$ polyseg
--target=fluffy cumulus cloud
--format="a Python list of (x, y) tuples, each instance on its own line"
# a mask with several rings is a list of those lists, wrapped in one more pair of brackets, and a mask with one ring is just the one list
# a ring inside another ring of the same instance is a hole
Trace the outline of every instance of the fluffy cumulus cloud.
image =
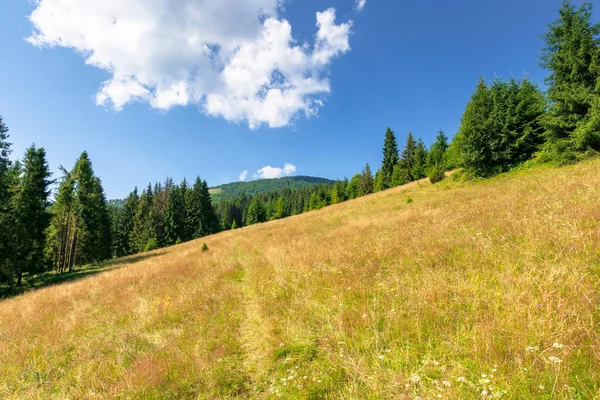
[(271, 179), (284, 177), (292, 175), (296, 172), (296, 166), (290, 163), (286, 163), (283, 168), (279, 168), (270, 166), (266, 166), (258, 170), (253, 176), (256, 179)]
[(367, 0), (357, 0), (356, 3), (356, 8), (358, 11), (362, 11), (366, 4)]
[(337, 23), (335, 8), (316, 13), (316, 34), (313, 43), (301, 43), (294, 38), (291, 24), (281, 17), (280, 0), (68, 0), (36, 0), (36, 7), (30, 17), (34, 30), (28, 42), (40, 47), (60, 46), (74, 49), (85, 58), (86, 63), (110, 72), (110, 78), (100, 86), (96, 99), (97, 103), (119, 110), (131, 102), (147, 102), (154, 108), (167, 110), (175, 106), (198, 104), (207, 115), (221, 117), (234, 122), (246, 122), (253, 129), (265, 124), (271, 127), (286, 126), (297, 114), (314, 115), (323, 103), (323, 97), (331, 91), (327, 76), (327, 70), (333, 59), (350, 49), (349, 38), (352, 21)]
[(239, 181), (241, 182), (245, 181), (248, 175), (248, 171), (246, 170), (245, 170), (241, 172), (239, 176)]

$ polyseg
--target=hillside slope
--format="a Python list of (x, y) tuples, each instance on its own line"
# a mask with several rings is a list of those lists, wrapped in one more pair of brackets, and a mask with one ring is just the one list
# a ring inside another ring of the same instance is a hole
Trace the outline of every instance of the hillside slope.
[(210, 189), (214, 201), (230, 200), (243, 194), (252, 195), (279, 191), (286, 188), (296, 189), (312, 187), (319, 184), (328, 184), (333, 185), (335, 181), (324, 178), (305, 176), (288, 177), (269, 179), (264, 179), (242, 182), (235, 182), (221, 185)]
[[(542, 167), (517, 171), (484, 182), (428, 184), (416, 183), (291, 218), (227, 232), (148, 254), (146, 259), (103, 273), (71, 283), (34, 291), (0, 303), (0, 397), (5, 398), (277, 398), (483, 398), (560, 398), (591, 399), (600, 396), (600, 159), (561, 169)], [(201, 253), (201, 243), (206, 242), (210, 251)]]

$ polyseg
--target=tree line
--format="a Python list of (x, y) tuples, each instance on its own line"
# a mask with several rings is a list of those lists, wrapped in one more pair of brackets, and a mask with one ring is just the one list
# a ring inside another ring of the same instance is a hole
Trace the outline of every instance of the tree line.
[[(140, 193), (135, 188), (120, 207), (108, 205), (101, 180), (95, 175), (88, 154), (84, 151), (70, 171), (61, 167), (62, 177), (53, 181), (44, 149), (31, 145), (20, 160), (12, 161), (8, 129), (0, 116), (0, 284), (22, 285), (23, 276), (50, 270), (60, 273), (70, 271), (76, 266), (134, 254), (180, 243), (222, 231), (295, 215), (366, 195), (427, 177), (434, 183), (441, 181), (449, 169), (460, 168), (472, 176), (485, 177), (506, 171), (532, 159), (560, 164), (571, 163), (599, 152), (600, 147), (600, 24), (592, 22), (592, 3), (586, 2), (578, 8), (566, 0), (560, 6), (558, 19), (549, 26), (540, 63), (548, 72), (546, 93), (528, 78), (487, 81), (480, 78), (462, 116), (460, 127), (451, 142), (441, 130), (430, 147), (409, 131), (401, 152), (393, 130), (388, 128), (385, 134), (381, 167), (374, 175), (369, 164), (349, 179), (306, 187), (281, 189), (259, 194), (241, 194), (213, 204), (207, 183), (198, 177), (190, 185), (185, 179), (178, 185), (170, 179), (147, 187)], [(57, 185), (52, 199), (52, 185)]]

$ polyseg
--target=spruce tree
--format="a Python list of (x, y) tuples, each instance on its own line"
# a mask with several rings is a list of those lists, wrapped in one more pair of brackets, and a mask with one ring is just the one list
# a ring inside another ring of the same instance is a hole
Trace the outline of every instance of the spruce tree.
[(546, 46), (541, 57), (541, 65), (551, 72), (546, 81), (550, 103), (549, 111), (544, 120), (546, 131), (546, 143), (543, 148), (545, 157), (563, 163), (573, 161), (578, 153), (590, 149), (600, 151), (600, 24), (591, 22), (593, 7), (592, 2), (585, 2), (577, 9), (570, 1), (564, 0), (561, 6), (558, 19), (552, 23), (544, 37)]
[(127, 197), (123, 205), (119, 210), (117, 214), (117, 219), (114, 232), (113, 246), (114, 250), (114, 255), (117, 257), (121, 257), (133, 254), (137, 251), (134, 244), (134, 228), (135, 218), (138, 206), (139, 198), (137, 186)]
[(382, 190), (392, 187), (392, 177), (394, 166), (399, 162), (398, 149), (396, 139), (394, 133), (389, 127), (386, 132), (385, 137), (383, 151), (383, 160), (381, 170), (381, 186)]
[(201, 183), (200, 196), (201, 211), (200, 212), (200, 235), (205, 236), (210, 235), (219, 231), (219, 221), (212, 205), (212, 202), (207, 182), (204, 179)]
[(53, 203), (50, 209), (51, 217), (50, 225), (47, 232), (46, 257), (51, 267), (59, 272), (65, 271), (69, 265), (69, 247), (71, 243), (70, 238), (74, 230), (74, 218), (75, 212), (74, 208), (75, 190), (75, 183), (70, 172), (61, 167), (63, 174), (60, 184)]
[[(416, 161), (415, 158), (417, 150), (417, 144), (411, 131), (409, 131), (407, 137), (406, 143), (401, 155), (399, 162), (400, 170), (399, 172), (401, 177), (402, 183), (410, 182), (416, 179), (413, 175), (413, 170)], [(394, 185), (397, 186), (398, 184)]]
[(204, 198), (203, 197), (203, 182), (198, 175), (191, 189), (189, 189), (185, 200), (186, 204), (187, 219), (186, 224), (191, 239), (195, 239), (203, 236), (202, 218)]
[(414, 154), (413, 163), (411, 170), (411, 175), (413, 180), (418, 180), (427, 177), (427, 158), (428, 154), (427, 149), (422, 139), (420, 137), (417, 142)]
[(354, 199), (360, 196), (360, 184), (361, 174), (357, 173), (352, 177), (347, 186), (346, 191), (346, 197), (349, 201), (350, 200)]
[(31, 146), (27, 150), (22, 163), (21, 173), (11, 190), (13, 194), (10, 209), (12, 223), (9, 227), (13, 233), (11, 243), (13, 251), (13, 262), (12, 271), (16, 271), (17, 285), (21, 285), (22, 276), (24, 272), (34, 274), (44, 270), (43, 260), (46, 232), (50, 219), (50, 215), (48, 211), (49, 203), (50, 186), (53, 182), (49, 179), (51, 175), (47, 161), (44, 149)]
[(185, 190), (184, 186), (175, 185), (170, 188), (168, 195), (165, 213), (165, 239), (167, 245), (173, 245), (184, 241), (185, 233)]
[(256, 196), (249, 205), (246, 218), (246, 224), (249, 225), (265, 222), (266, 220), (266, 211), (260, 199)]
[(427, 168), (427, 173), (432, 183), (436, 183), (444, 179), (446, 168), (446, 155), (448, 148), (448, 139), (442, 130), (440, 130), (433, 145), (432, 145), (428, 155)]
[(8, 223), (9, 215), (8, 211), (9, 199), (8, 185), (9, 181), (9, 170), (11, 163), (9, 158), (10, 154), (10, 148), (11, 144), (7, 141), (9, 137), (8, 132), (8, 128), (4, 123), (0, 115), (0, 281), (7, 280), (9, 271), (8, 264), (10, 259)]
[(370, 194), (374, 192), (374, 179), (369, 164), (367, 163), (361, 174), (360, 180), (359, 191), (361, 196)]

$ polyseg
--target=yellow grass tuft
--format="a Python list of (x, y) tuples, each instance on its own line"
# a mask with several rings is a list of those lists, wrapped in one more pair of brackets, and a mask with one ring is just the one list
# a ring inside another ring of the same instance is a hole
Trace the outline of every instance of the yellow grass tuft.
[[(227, 232), (151, 253), (148, 258), (84, 279), (35, 291), (0, 302), (0, 398), (337, 398), (352, 399), (445, 398), (449, 399), (534, 398), (594, 399), (600, 396), (600, 159), (561, 169), (542, 167), (518, 170), (486, 181), (465, 183), (448, 181), (434, 186), (420, 182), (287, 219)], [(200, 251), (205, 242), (211, 251)]]

